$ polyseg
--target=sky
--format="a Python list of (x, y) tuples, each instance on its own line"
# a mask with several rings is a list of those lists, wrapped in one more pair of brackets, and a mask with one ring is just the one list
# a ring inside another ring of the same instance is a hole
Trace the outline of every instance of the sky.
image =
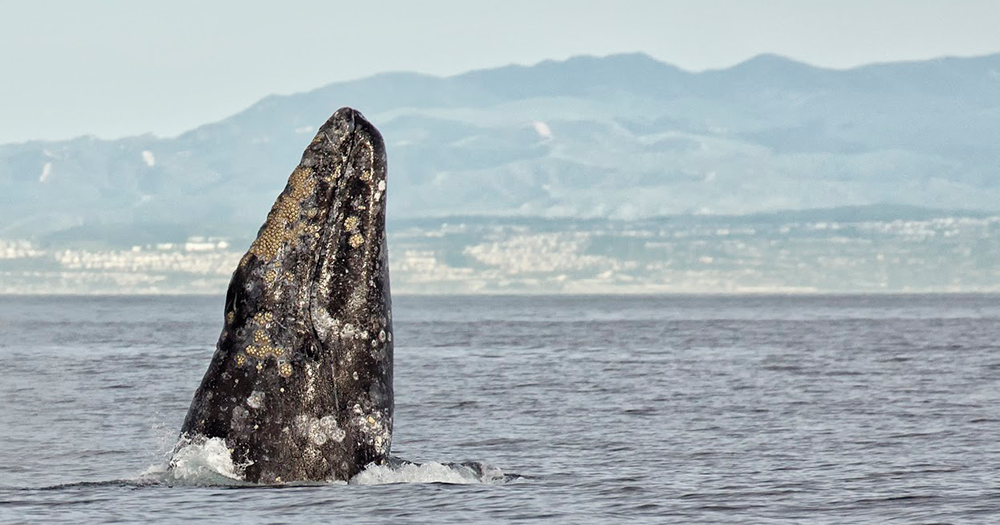
[(0, 143), (64, 139), (85, 135), (112, 138), (149, 133), (167, 137), (234, 114), (269, 94), (289, 94), (392, 70), (444, 75), (511, 64), (528, 64), (586, 54), (599, 56), (638, 51), (691, 71), (725, 68), (762, 53), (774, 53), (822, 67), (847, 68), (868, 63), (952, 56), (976, 56), (1000, 52), (1000, 2), (993, 0), (627, 0), (612, 1), (558, 0), (285, 1), (95, 0), (0, 0)]

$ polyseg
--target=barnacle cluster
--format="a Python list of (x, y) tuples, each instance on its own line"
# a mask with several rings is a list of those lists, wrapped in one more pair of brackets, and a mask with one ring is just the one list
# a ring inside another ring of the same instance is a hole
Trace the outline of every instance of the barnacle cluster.
[[(248, 254), (252, 254), (263, 260), (270, 261), (275, 257), (282, 244), (291, 240), (297, 235), (302, 225), (298, 218), (302, 208), (302, 201), (311, 196), (315, 188), (315, 180), (312, 176), (312, 170), (307, 167), (299, 167), (291, 174), (285, 191), (279, 196), (268, 215), (264, 228), (249, 249)], [(247, 257), (240, 264), (245, 264)]]
[(246, 346), (243, 351), (237, 354), (236, 359), (237, 366), (241, 366), (247, 363), (249, 357), (256, 360), (256, 367), (258, 371), (263, 370), (264, 364), (269, 358), (273, 357), (277, 360), (279, 376), (289, 377), (293, 370), (292, 365), (285, 359), (286, 355), (285, 349), (272, 343), (270, 336), (265, 328), (274, 321), (274, 314), (268, 310), (254, 314), (253, 321), (259, 328), (254, 331), (252, 337), (252, 343)]

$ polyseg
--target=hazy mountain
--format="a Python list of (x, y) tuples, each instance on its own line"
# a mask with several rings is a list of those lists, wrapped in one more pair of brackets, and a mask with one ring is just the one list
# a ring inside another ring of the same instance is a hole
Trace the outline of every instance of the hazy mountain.
[(85, 137), (63, 142), (32, 142), (0, 146), (0, 238), (143, 243), (191, 235), (252, 236), (316, 129), (337, 107), (348, 105), (360, 109), (384, 134), (388, 148), (390, 221), (457, 215), (532, 216), (625, 219), (696, 213), (739, 214), (881, 203), (938, 208), (1000, 211), (1000, 55), (874, 65), (847, 70), (825, 70), (767, 54), (724, 70), (690, 73), (638, 53), (506, 67), (443, 78), (405, 73), (385, 74), (293, 95), (267, 97), (239, 114), (168, 139), (148, 135), (108, 141)]

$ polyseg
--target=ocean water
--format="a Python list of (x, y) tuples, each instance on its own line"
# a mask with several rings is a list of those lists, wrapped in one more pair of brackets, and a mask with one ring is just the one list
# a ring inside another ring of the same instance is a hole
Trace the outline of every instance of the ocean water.
[(241, 485), (226, 477), (225, 457), (207, 449), (193, 451), (182, 472), (165, 473), (164, 464), (222, 326), (222, 297), (0, 297), (0, 522), (116, 523), (123, 522), (187, 523), (196, 520), (249, 523), (495, 523), (518, 522), (623, 523), (997, 523), (1000, 512), (1000, 296), (681, 297), (396, 297), (394, 307), (396, 327), (394, 455), (414, 463), (367, 470), (350, 483), (268, 487)]

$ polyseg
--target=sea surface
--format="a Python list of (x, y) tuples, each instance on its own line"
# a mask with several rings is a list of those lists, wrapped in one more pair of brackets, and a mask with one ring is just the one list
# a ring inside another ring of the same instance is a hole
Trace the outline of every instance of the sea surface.
[[(1000, 296), (914, 296), (396, 297), (394, 302), (396, 407), (393, 454), (418, 465), (370, 468), (349, 483), (275, 487), (250, 486), (225, 478), (223, 459), (205, 450), (193, 455), (183, 472), (166, 471), (165, 465), (192, 396), (209, 363), (222, 323), (222, 297), (0, 297), (0, 522), (149, 523), (231, 522), (238, 523), (479, 523), (546, 522), (579, 523), (999, 523), (1000, 512)], [(473, 461), (473, 468), (446, 465)]]

